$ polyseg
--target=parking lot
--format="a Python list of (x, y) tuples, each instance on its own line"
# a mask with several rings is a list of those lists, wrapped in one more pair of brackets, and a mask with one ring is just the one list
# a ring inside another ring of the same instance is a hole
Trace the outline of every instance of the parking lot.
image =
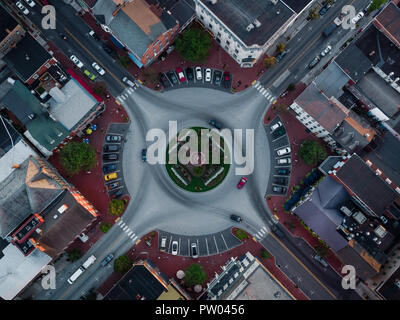
[[(286, 133), (284, 123), (278, 115), (269, 125), (264, 125), (271, 149), (271, 168), (270, 177), (266, 192), (266, 195), (281, 195), (283, 196), (287, 194), (287, 186), (289, 185), (291, 170), (291, 152), (280, 156), (277, 153), (277, 151), (290, 146), (290, 142)], [(274, 187), (278, 187), (278, 191), (273, 190)], [(276, 128), (271, 133), (271, 127)], [(280, 162), (287, 162), (285, 163), (278, 163)], [(281, 125), (279, 127), (279, 121)]]
[[(175, 89), (182, 87), (197, 87), (212, 88), (223, 91), (232, 92), (233, 75), (228, 72), (221, 70), (209, 68), (193, 67), (181, 68), (179, 67), (174, 70), (170, 70), (166, 72), (161, 73), (160, 78), (164, 88), (164, 90), (168, 90)], [(195, 69), (200, 68), (198, 72)]]
[(197, 236), (193, 236), (179, 235), (166, 232), (161, 230), (157, 230), (159, 234), (159, 240), (158, 247), (160, 251), (161, 240), (164, 235), (166, 238), (166, 252), (171, 254), (172, 250), (172, 241), (178, 241), (178, 256), (191, 256), (190, 247), (192, 243), (197, 243), (198, 256), (206, 256), (213, 255), (230, 250), (231, 249), (243, 243), (232, 234), (231, 227), (221, 232), (205, 235)]
[[(123, 179), (122, 162), (121, 162), (123, 154), (123, 147), (125, 140), (125, 136), (129, 126), (129, 124), (117, 124), (115, 123), (110, 125), (105, 135), (102, 153), (103, 168), (103, 172), (104, 176), (107, 174), (117, 173), (117, 177), (113, 179), (108, 181), (104, 181), (109, 195), (113, 197), (114, 196), (118, 198), (128, 193)], [(116, 155), (117, 159), (113, 160), (109, 160), (104, 158), (110, 155)], [(118, 148), (118, 150), (114, 151), (107, 150), (110, 146)], [(115, 137), (110, 140), (117, 140), (115, 141), (107, 141), (107, 137)]]

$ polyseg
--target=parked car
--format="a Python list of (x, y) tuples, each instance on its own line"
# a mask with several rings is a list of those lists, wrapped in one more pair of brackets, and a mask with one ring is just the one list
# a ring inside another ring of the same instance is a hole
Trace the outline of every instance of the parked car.
[(94, 81), (96, 78), (96, 76), (88, 70), (86, 68), (83, 73), (91, 80)]
[(160, 251), (165, 252), (166, 250), (166, 246), (167, 236), (162, 236), (161, 239), (160, 247)]
[(19, 1), (17, 3), (16, 1), (16, 6), (21, 10), (23, 14), (27, 15), (31, 12)]
[(220, 85), (222, 78), (222, 72), (217, 70), (214, 70), (213, 81), (215, 85)]
[(108, 154), (103, 154), (103, 160), (118, 160), (118, 154), (112, 153)]
[(114, 152), (119, 150), (119, 145), (106, 144), (103, 148), (104, 152)]
[(230, 214), (230, 219), (236, 222), (242, 222), (243, 220), (240, 216), (232, 214), (231, 216)]
[(106, 141), (109, 142), (120, 142), (122, 139), (123, 138), (119, 135), (107, 135), (106, 137)]
[(71, 61), (75, 63), (74, 64), (79, 68), (82, 68), (84, 65), (75, 55), (71, 55), (70, 58)]
[(285, 168), (279, 168), (277, 172), (278, 174), (283, 175), (289, 175), (290, 171), (289, 169)]
[(92, 30), (89, 32), (89, 35), (95, 39), (96, 41), (100, 41), (101, 40), (99, 36)]
[(274, 179), (274, 183), (281, 185), (286, 185), (287, 183), (287, 179), (286, 179), (282, 177), (275, 177)]
[(32, 0), (23, 0), (31, 7), (35, 7), (35, 2)]
[(291, 151), (290, 147), (284, 147), (286, 148), (282, 148), (278, 150), (277, 149), (277, 154), (278, 156), (282, 156), (290, 153)]
[(104, 43), (103, 43), (102, 47), (104, 51), (111, 55), (112, 53), (113, 55), (114, 51), (111, 47)]
[(100, 75), (104, 75), (106, 73), (102, 67), (95, 62), (94, 63), (93, 61), (92, 66)]
[(276, 57), (276, 62), (279, 63), (282, 59), (288, 52), (288, 50), (285, 50), (277, 56)]
[(247, 178), (246, 177), (242, 177), (238, 183), (237, 186), (238, 189), (242, 189), (247, 182)]
[(201, 67), (196, 67), (195, 72), (196, 70), (196, 79), (200, 81), (201, 79), (202, 81), (202, 71)]
[(271, 135), (272, 139), (276, 139), (284, 135), (285, 133), (286, 135), (286, 131), (284, 127), (282, 125), (281, 127), (272, 132)]
[(123, 193), (122, 189), (117, 190), (115, 193), (112, 194), (112, 198), (118, 198), (123, 195)]
[(183, 68), (178, 67), (176, 70), (176, 72), (178, 76), (180, 82), (182, 83), (186, 81), (186, 78), (182, 69)]
[(107, 181), (114, 180), (118, 178), (118, 176), (116, 172), (112, 172), (114, 173), (106, 174), (104, 177), (105, 181)]
[(125, 76), (125, 77), (122, 78), (122, 82), (123, 82), (131, 87), (135, 87), (135, 83), (129, 79), (129, 78)]
[(323, 7), (321, 9), (319, 12), (320, 16), (321, 16), (325, 15), (327, 11), (331, 8), (331, 4), (327, 3), (329, 4), (327, 4)]
[(191, 254), (193, 259), (194, 257), (194, 259), (198, 258), (198, 254), (197, 245), (196, 243), (192, 243), (191, 246)]
[(145, 162), (147, 161), (147, 149), (142, 149), (141, 156), (141, 157), (144, 163)]
[(320, 55), (323, 57), (328, 54), (331, 50), (332, 49), (330, 45), (328, 45), (321, 53)]
[(88, 242), (86, 241), (90, 239), (89, 238), (85, 233), (81, 233), (78, 237), (83, 243)]
[(172, 255), (177, 255), (178, 253), (178, 248), (179, 246), (178, 241), (173, 241), (172, 244)]
[(101, 266), (105, 267), (109, 262), (111, 262), (114, 257), (115, 256), (111, 253), (107, 255), (101, 262)]
[(364, 14), (361, 10), (356, 16), (352, 18), (351, 22), (354, 24), (356, 24), (360, 19), (364, 17)]
[(112, 190), (118, 187), (119, 186), (119, 182), (114, 182), (107, 185), (108, 190)]
[(187, 79), (189, 80), (193, 80), (194, 78), (193, 69), (191, 67), (187, 67), (186, 70)]
[(278, 121), (278, 122), (270, 127), (270, 131), (272, 132), (279, 128), (279, 127), (283, 126), (282, 122), (280, 121)]
[(286, 188), (284, 187), (278, 186), (274, 186), (273, 185), (272, 190), (274, 193), (284, 194), (286, 192)]
[(178, 82), (177, 78), (174, 72), (172, 71), (170, 71), (166, 73), (168, 77), (171, 81), (173, 84), (177, 84)]
[(103, 171), (104, 173), (108, 173), (112, 172), (117, 169), (117, 166), (114, 164), (107, 164), (109, 165), (104, 165), (103, 167)]
[(66, 35), (62, 33), (59, 33), (59, 35), (61, 39), (66, 40), (68, 39)]
[(227, 71), (225, 71), (223, 75), (223, 84), (225, 88), (230, 88), (231, 84), (231, 77), (229, 72)]
[(316, 255), (313, 257), (325, 267), (327, 268), (329, 266), (327, 262), (320, 256), (318, 255)]
[(320, 61), (320, 57), (318, 56), (316, 56), (309, 64), (308, 66), (310, 70), (311, 69), (314, 68), (318, 63)]
[(205, 71), (205, 81), (207, 82), (211, 82), (211, 74), (212, 72), (210, 68), (207, 68)]
[(164, 87), (164, 88), (168, 88), (171, 87), (171, 83), (170, 82), (164, 73), (161, 73), (160, 78), (161, 81)]
[(209, 124), (213, 126), (219, 130), (223, 129), (222, 128), (222, 124), (216, 120), (209, 120)]
[(291, 158), (279, 158), (281, 159), (277, 159), (277, 164), (290, 164), (291, 162)]

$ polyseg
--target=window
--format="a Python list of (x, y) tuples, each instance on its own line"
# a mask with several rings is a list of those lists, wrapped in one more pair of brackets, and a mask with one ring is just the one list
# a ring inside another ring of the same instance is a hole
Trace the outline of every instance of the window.
[(217, 35), (219, 37), (221, 37), (221, 33), (219, 31)]
[(230, 44), (230, 42), (228, 41), (226, 41), (226, 45), (229, 46)]
[(34, 74), (32, 78), (34, 79), (38, 79), (39, 76), (36, 74)]
[(235, 49), (235, 53), (238, 53), (239, 52), (238, 49)]
[(210, 22), (209, 27), (211, 30), (212, 28), (212, 24)]
[(200, 19), (203, 20), (204, 20), (204, 18), (201, 14), (200, 16)]
[(237, 59), (237, 55), (235, 54), (233, 54), (233, 56), (236, 60)]
[(50, 68), (51, 65), (48, 63), (47, 63), (44, 65), (48, 68)]

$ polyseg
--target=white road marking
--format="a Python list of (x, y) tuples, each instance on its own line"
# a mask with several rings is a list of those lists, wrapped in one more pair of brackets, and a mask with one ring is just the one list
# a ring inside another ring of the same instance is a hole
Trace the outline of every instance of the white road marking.
[(213, 236), (215, 245), (217, 249), (218, 254), (220, 252), (217, 245), (216, 241), (215, 236)]
[(207, 238), (205, 238), (206, 245), (207, 249), (207, 255), (209, 255), (209, 251)]
[(124, 232), (128, 227), (127, 224), (123, 229)]
[(268, 231), (268, 229), (264, 226), (261, 228), (266, 231), (267, 233)]
[(125, 226), (125, 222), (121, 222), (123, 223), (119, 226), (122, 228)]
[(135, 235), (135, 233), (134, 233), (129, 237), (132, 239), (134, 239)]
[(130, 236), (133, 232), (132, 230), (129, 230), (129, 233), (126, 235)]
[(225, 243), (226, 248), (229, 249), (225, 240), (222, 233), (221, 234), (221, 238), (222, 238), (224, 243)]
[(119, 220), (117, 223), (117, 225), (120, 225), (123, 221), (124, 220)]
[(133, 239), (131, 240), (134, 242), (135, 242), (137, 238), (137, 236)]

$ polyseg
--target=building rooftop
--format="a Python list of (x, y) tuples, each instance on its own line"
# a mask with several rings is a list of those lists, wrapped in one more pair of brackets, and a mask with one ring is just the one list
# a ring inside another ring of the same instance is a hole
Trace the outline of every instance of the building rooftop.
[(377, 291), (380, 295), (381, 295), (387, 300), (400, 300), (400, 268), (398, 268), (391, 276), (388, 280), (384, 282), (382, 286), (381, 285)]
[[(215, 14), (241, 41), (248, 46), (257, 45), (262, 46), (288, 21), (296, 16), (296, 13), (292, 10), (284, 3), (279, 0), (275, 6), (270, 0), (251, 0), (247, 1), (237, 0), (233, 0), (217, 1), (215, 5), (209, 1), (201, 0), (200, 2)], [(251, 25), (254, 27), (249, 31), (246, 29)], [(259, 26), (257, 27), (258, 22)]]
[(9, 33), (8, 31), (12, 31), (18, 24), (18, 23), (0, 4), (0, 42), (6, 37), (7, 37)]
[(78, 82), (71, 78), (61, 89), (55, 87), (50, 90), (50, 94), (55, 96), (48, 101), (50, 105), (50, 112), (64, 127), (70, 131), (72, 131), (87, 114), (91, 113), (98, 103), (93, 97), (93, 96), (80, 86)]
[(326, 69), (316, 77), (314, 81), (317, 87), (324, 92), (325, 95), (330, 98), (331, 97), (339, 98), (343, 93), (342, 88), (349, 82), (350, 78), (347, 74), (342, 71), (336, 63), (330, 63)]
[(281, 1), (285, 4), (298, 14), (311, 2), (313, 1), (311, 0), (283, 0)]
[(27, 33), (24, 38), (19, 41), (15, 47), (4, 56), (3, 59), (11, 70), (21, 79), (21, 81), (25, 82), (43, 65), (53, 57), (31, 36), (31, 35)]
[(165, 10), (170, 11), (172, 15), (175, 19), (179, 21), (180, 28), (195, 16), (195, 7), (194, 3), (190, 1), (180, 0), (156, 0), (154, 1), (150, 0), (146, 0), (148, 3), (153, 2), (158, 3), (159, 6)]
[(375, 17), (374, 24), (383, 32), (395, 43), (400, 47), (400, 8), (396, 6), (393, 2), (389, 2), (389, 4)]

